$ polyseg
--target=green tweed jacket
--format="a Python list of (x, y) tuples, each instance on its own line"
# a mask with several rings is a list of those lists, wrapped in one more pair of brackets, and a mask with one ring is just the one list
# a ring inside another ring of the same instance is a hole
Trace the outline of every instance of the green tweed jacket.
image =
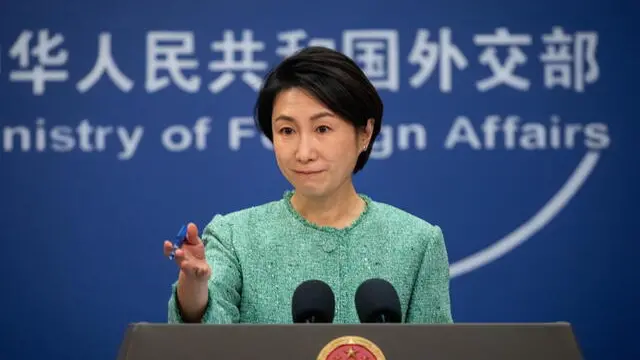
[[(359, 323), (354, 300), (356, 289), (364, 281), (370, 278), (382, 278), (390, 282), (399, 294), (404, 323), (452, 323), (449, 288), (449, 265), (443, 234), (440, 228), (395, 207), (374, 201), (366, 195), (360, 195), (366, 202), (365, 212), (350, 226), (343, 229), (316, 226), (299, 215), (291, 205), (292, 191), (286, 191), (282, 199), (224, 215), (216, 215), (203, 230), (201, 237), (205, 245), (207, 259), (213, 269), (209, 283), (209, 300), (202, 322), (219, 324), (232, 323), (292, 323), (291, 306), (292, 295), (299, 284), (307, 280), (318, 279), (327, 283), (334, 291), (336, 302), (334, 323)], [(179, 323), (183, 322), (177, 302), (176, 283), (172, 285), (168, 308), (168, 323)]]

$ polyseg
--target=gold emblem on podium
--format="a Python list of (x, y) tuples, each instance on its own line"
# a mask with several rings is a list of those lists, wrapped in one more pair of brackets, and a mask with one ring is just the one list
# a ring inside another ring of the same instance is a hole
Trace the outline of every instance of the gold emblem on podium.
[(384, 355), (378, 346), (369, 340), (358, 336), (344, 336), (333, 340), (326, 345), (320, 352), (316, 360), (386, 360)]

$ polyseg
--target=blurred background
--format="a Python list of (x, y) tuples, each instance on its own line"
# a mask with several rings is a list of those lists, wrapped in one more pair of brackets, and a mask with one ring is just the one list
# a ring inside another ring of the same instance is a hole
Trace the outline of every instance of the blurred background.
[(304, 46), (321, 45), (338, 49), (356, 60), (378, 88), (385, 103), (383, 129), (366, 169), (355, 177), (360, 192), (403, 209), (443, 228), (451, 262), (453, 315), (456, 322), (571, 322), (586, 359), (639, 359), (638, 341), (639, 299), (637, 262), (638, 186), (638, 39), (640, 8), (638, 1), (471, 1), (277, 1), (111, 1), (107, 2), (14, 0), (0, 3), (0, 234), (5, 254), (0, 266), (5, 277), (0, 303), (0, 360), (65, 359), (114, 360), (126, 326), (133, 321), (166, 322), (170, 286), (178, 274), (174, 264), (162, 256), (161, 245), (190, 220), (203, 227), (216, 215), (279, 199), (289, 187), (277, 168), (270, 148), (253, 127), (252, 109), (263, 75), (278, 62)]

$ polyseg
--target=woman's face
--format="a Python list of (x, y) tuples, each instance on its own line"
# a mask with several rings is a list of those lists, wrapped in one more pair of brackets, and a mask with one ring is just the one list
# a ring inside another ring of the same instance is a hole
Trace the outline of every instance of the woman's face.
[(285, 177), (291, 183), (298, 193), (311, 197), (320, 197), (329, 195), (350, 182), (352, 173), (359, 155), (366, 147), (370, 138), (372, 122), (367, 126), (367, 131), (357, 134), (355, 128), (348, 122), (338, 116), (313, 97), (299, 89), (290, 89), (280, 93), (275, 99), (272, 120), (274, 150), (278, 166)]

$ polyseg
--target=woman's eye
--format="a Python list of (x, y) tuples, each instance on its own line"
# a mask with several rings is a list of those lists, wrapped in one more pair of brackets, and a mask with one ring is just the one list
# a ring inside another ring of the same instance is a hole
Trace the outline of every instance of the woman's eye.
[(324, 133), (329, 131), (330, 130), (329, 127), (325, 126), (319, 126), (318, 129), (319, 132)]
[(290, 128), (283, 128), (278, 131), (282, 134), (287, 135), (291, 134), (294, 131)]

